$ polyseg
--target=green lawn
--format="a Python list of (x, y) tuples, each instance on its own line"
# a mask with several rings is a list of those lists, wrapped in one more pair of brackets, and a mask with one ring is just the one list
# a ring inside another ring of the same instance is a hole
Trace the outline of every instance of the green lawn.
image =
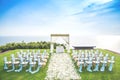
[(97, 72), (89, 72), (85, 69), (87, 68), (84, 69), (83, 67), (83, 72), (81, 73), (77, 70), (80, 69), (76, 66), (76, 62), (75, 65), (77, 71), (80, 75), (82, 79), (83, 80), (120, 80), (120, 55), (106, 50), (102, 50), (101, 48), (101, 50), (105, 55), (107, 53), (111, 56), (115, 56), (115, 64), (113, 66), (113, 71), (111, 72), (107, 70), (104, 72), (99, 72), (101, 71)]
[[(0, 80), (44, 80), (44, 79), (46, 76), (46, 72), (48, 68), (49, 59), (46, 66), (41, 68), (40, 71), (34, 74), (28, 73), (30, 72), (25, 72), (26, 69), (25, 68), (20, 72), (19, 73), (12, 71), (14, 72), (6, 72), (3, 68), (4, 65), (3, 58), (6, 56), (10, 58), (10, 54), (14, 54), (18, 51), (20, 50), (13, 50), (0, 54)], [(24, 51), (26, 50), (25, 48)]]
[[(10, 58), (10, 54), (16, 53), (18, 50), (19, 52), (18, 48), (17, 50), (13, 50), (0, 54), (0, 80), (44, 80), (45, 76), (46, 76), (46, 72), (48, 68), (48, 62), (46, 66), (41, 68), (39, 72), (34, 74), (30, 74), (29, 72), (25, 72), (26, 69), (24, 67), (24, 71), (23, 69), (20, 73), (13, 72), (9, 72), (9, 73), (4, 70), (3, 69), (4, 64), (3, 60), (4, 56), (6, 56)], [(84, 68), (82, 73), (77, 72), (79, 73), (82, 79), (83, 80), (120, 80), (120, 55), (114, 53), (106, 50), (101, 50), (104, 54), (108, 53), (110, 56), (114, 55), (115, 57), (115, 63), (113, 67), (113, 70), (114, 71), (110, 72), (108, 70), (104, 72), (99, 72), (101, 71), (97, 72), (93, 72), (91, 73), (87, 71), (86, 72), (86, 68), (85, 70)], [(78, 72), (78, 67), (76, 65), (76, 69)], [(24, 50), (26, 50), (25, 48)]]

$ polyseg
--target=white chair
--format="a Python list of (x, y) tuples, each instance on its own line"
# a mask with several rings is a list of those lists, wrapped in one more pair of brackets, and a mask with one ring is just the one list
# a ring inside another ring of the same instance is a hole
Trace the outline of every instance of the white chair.
[(87, 71), (92, 72), (92, 68), (91, 70), (92, 66), (92, 57), (89, 57), (89, 60), (85, 62), (88, 64), (87, 69)]
[(32, 70), (32, 67), (35, 67), (36, 63), (37, 62), (33, 62), (32, 59), (33, 58), (30, 58), (29, 67), (30, 68), (26, 70), (26, 72), (30, 72), (31, 74)]
[(85, 63), (83, 62), (85, 61), (81, 60), (77, 62), (77, 64), (79, 67), (79, 72), (82, 72), (82, 67), (84, 66), (81, 66)]
[(19, 61), (15, 61), (15, 59), (14, 54), (11, 54), (11, 59), (12, 59), (11, 63), (12, 65), (12, 69), (6, 71), (9, 72), (16, 70), (15, 69), (15, 65), (19, 64)]
[(36, 59), (38, 60), (38, 65), (36, 66), (38, 66), (36, 70), (29, 72), (32, 74), (37, 73), (39, 71), (43, 64), (40, 60), (40, 58)]
[(110, 63), (109, 68), (109, 69), (107, 70), (112, 71), (113, 66), (114, 62), (115, 64), (114, 57), (113, 55), (111, 58), (112, 59), (107, 61)]
[(5, 70), (8, 69), (8, 65), (12, 63), (11, 61), (7, 61), (7, 57), (4, 57), (4, 68)]
[(96, 61), (93, 61), (94, 64), (95, 62), (95, 69), (92, 71), (99, 71), (99, 68), (100, 60), (98, 56)]
[(24, 61), (24, 59), (21, 55), (20, 60), (19, 69), (15, 70), (15, 72), (19, 72), (22, 71), (22, 70), (25, 64), (26, 67), (28, 63), (29, 62)]
[(103, 61), (101, 61), (102, 65), (102, 68), (101, 66), (100, 71), (105, 71), (105, 69), (107, 62), (107, 57), (105, 56)]

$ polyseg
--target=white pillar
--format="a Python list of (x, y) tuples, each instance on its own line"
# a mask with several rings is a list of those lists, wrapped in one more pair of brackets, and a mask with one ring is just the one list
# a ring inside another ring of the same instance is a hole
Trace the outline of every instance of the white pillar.
[(50, 48), (50, 52), (53, 53), (54, 48), (54, 44), (52, 43), (51, 42)]
[(68, 45), (67, 43), (67, 52), (70, 53), (69, 43)]
[(70, 53), (70, 38), (68, 36), (68, 41), (67, 48), (68, 46), (67, 52)]

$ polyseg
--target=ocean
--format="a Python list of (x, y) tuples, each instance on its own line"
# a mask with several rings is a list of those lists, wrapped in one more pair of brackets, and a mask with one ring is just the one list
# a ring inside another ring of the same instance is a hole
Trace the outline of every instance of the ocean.
[(27, 42), (31, 42), (44, 41), (50, 41), (50, 37), (46, 36), (0, 36), (0, 45), (4, 45), (8, 43), (15, 42), (23, 42), (21, 41)]
[[(120, 37), (119, 35), (117, 36), (70, 36), (70, 48), (74, 48), (71, 46), (96, 46), (96, 48), (108, 49), (116, 52), (120, 53)], [(6, 43), (17, 42), (22, 42), (22, 41), (26, 42), (30, 42), (45, 41), (50, 41), (50, 36), (0, 36), (0, 46), (3, 45), (8, 44)], [(56, 40), (55, 42), (61, 43), (59, 42), (65, 43), (64, 40), (65, 39), (63, 39), (59, 38), (54, 40)]]

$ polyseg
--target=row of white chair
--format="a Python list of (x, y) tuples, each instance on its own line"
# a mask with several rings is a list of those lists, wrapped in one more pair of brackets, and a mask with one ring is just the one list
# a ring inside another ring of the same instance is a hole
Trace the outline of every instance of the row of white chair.
[[(75, 62), (77, 62), (77, 66), (79, 66), (79, 72), (82, 72), (82, 67), (85, 66), (83, 67), (87, 66), (87, 71), (92, 72), (92, 69), (91, 69), (95, 64), (95, 69), (94, 67), (93, 71), (99, 71), (100, 68), (100, 71), (105, 71), (105, 67), (106, 67), (108, 63), (109, 65), (108, 70), (111, 71), (112, 71), (113, 63), (115, 63), (114, 58), (114, 56), (111, 57), (111, 60), (108, 54), (104, 55), (103, 56), (102, 52), (98, 53), (98, 51), (95, 53), (90, 53), (92, 52), (88, 53), (85, 53), (81, 52), (83, 53), (78, 53), (74, 51), (72, 54), (72, 56)], [(101, 65), (103, 66), (100, 66)]]
[[(47, 61), (49, 57), (49, 54), (45, 51), (42, 53), (39, 52), (35, 53), (32, 52), (32, 53), (29, 51), (25, 52), (22, 51), (18, 52), (17, 53), (16, 58), (14, 54), (11, 54), (11, 60), (8, 61), (6, 56), (5, 58), (4, 56), (4, 69), (8, 71), (6, 72), (10, 72), (13, 71), (18, 72), (22, 71), (22, 70), (24, 66), (28, 66), (29, 64), (29, 69), (26, 70), (26, 72), (29, 72), (33, 74), (39, 71), (40, 67), (45, 66)], [(37, 65), (38, 66), (36, 70), (32, 71), (32, 67), (35, 67)], [(11, 65), (12, 67), (12, 69), (8, 70), (8, 66)], [(15, 66), (18, 65), (19, 69), (15, 69)]]

